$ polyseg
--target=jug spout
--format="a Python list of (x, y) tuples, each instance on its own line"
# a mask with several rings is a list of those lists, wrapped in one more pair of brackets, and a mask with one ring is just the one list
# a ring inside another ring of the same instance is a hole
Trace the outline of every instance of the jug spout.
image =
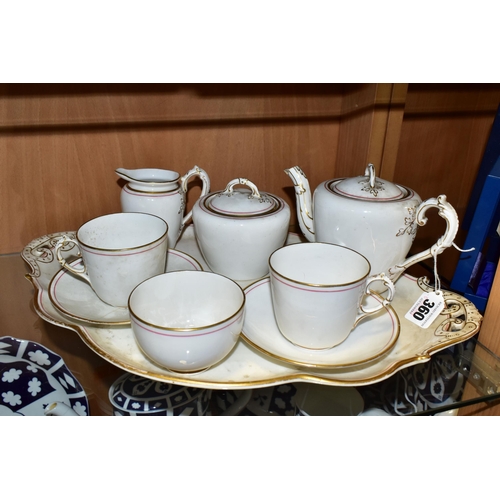
[(313, 215), (312, 196), (308, 180), (300, 167), (295, 166), (289, 169), (285, 169), (285, 173), (292, 179), (295, 188), (297, 215), (300, 229), (306, 238), (311, 242), (315, 242), (315, 237)]
[(114, 170), (118, 176), (130, 183), (131, 187), (140, 190), (145, 187), (149, 189), (153, 188), (156, 186), (162, 188), (162, 190), (168, 190), (177, 187), (180, 176), (177, 172), (168, 170), (151, 168), (137, 169), (130, 169), (118, 168)]

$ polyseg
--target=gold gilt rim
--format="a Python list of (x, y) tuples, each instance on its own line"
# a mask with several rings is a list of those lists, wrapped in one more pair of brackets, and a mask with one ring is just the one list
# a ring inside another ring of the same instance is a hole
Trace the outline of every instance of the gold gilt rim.
[(169, 193), (173, 195), (177, 194), (180, 189), (180, 187), (175, 187), (174, 185), (173, 189), (168, 190), (162, 189), (164, 190), (154, 190), (140, 189), (142, 190), (132, 188), (129, 184), (128, 184), (124, 186), (124, 189), (134, 192), (139, 193), (150, 195), (164, 195)]
[[(369, 276), (371, 272), (371, 264), (365, 256), (355, 250), (341, 246), (336, 244), (320, 242), (311, 242), (307, 243), (296, 243), (282, 247), (274, 251), (270, 256), (268, 260), (270, 270), (280, 277), (290, 282), (314, 288), (338, 288), (359, 283)], [(353, 281), (344, 283), (334, 284), (316, 284), (300, 281), (287, 277), (280, 273), (272, 266), (271, 261), (274, 254), (283, 249), (289, 248), (300, 244), (330, 246), (341, 248), (344, 250), (348, 250), (357, 254), (365, 260), (368, 265), (368, 270), (365, 275)]]
[(366, 201), (372, 203), (395, 203), (403, 201), (408, 201), (415, 197), (416, 193), (413, 189), (407, 187), (400, 184), (394, 183), (397, 186), (408, 193), (403, 196), (396, 199), (370, 198), (359, 198), (353, 195), (344, 194), (334, 189), (340, 182), (348, 178), (344, 177), (327, 181), (324, 182), (325, 188), (331, 193), (341, 197), (345, 199), (351, 199), (357, 201)]
[[(321, 369), (329, 369), (348, 368), (368, 363), (381, 357), (393, 348), (400, 336), (400, 324), (399, 319), (393, 310), (396, 321), (396, 330), (397, 330), (388, 346), (378, 353), (365, 359), (349, 363), (328, 364), (308, 363), (290, 359), (270, 352), (248, 339), (244, 332), (242, 331), (241, 336), (247, 343), (256, 349), (270, 357), (290, 364), (294, 366)], [(390, 305), (385, 308), (388, 309)]]
[[(281, 361), (283, 361), (296, 366), (312, 368), (331, 369), (351, 367), (367, 363), (379, 358), (393, 348), (400, 336), (401, 328), (399, 317), (394, 309), (390, 304), (382, 307), (392, 316), (395, 321), (395, 329), (396, 331), (388, 346), (378, 353), (372, 356), (356, 362), (348, 363), (328, 364), (303, 362), (282, 356), (276, 354), (268, 351), (251, 340), (245, 335), (244, 331), (240, 334), (247, 343), (266, 355)], [(264, 282), (270, 278), (265, 278), (246, 287), (245, 290), (256, 285), (260, 281)]]
[[(53, 294), (52, 287), (53, 289), (53, 284), (57, 277), (65, 273), (70, 272), (63, 268), (56, 273), (52, 278), (49, 283), (47, 291), (50, 300), (52, 304), (58, 311), (64, 315), (82, 322), (93, 326), (102, 327), (106, 328), (112, 326), (127, 326), (131, 324), (130, 320), (117, 321), (111, 322), (112, 321), (106, 322), (91, 319), (79, 316), (78, 315), (66, 310), (60, 306), (58, 304)], [(80, 258), (76, 261), (80, 261), (83, 259)]]
[[(189, 254), (175, 248), (173, 248), (167, 250), (167, 260), (168, 258), (168, 254), (176, 255), (175, 254), (177, 253), (190, 258), (198, 267), (198, 269), (194, 269), (194, 270), (201, 271), (205, 271), (205, 270), (201, 264), (196, 258)], [(171, 271), (165, 271), (168, 272), (173, 272), (182, 271), (180, 270), (175, 270)], [(168, 261), (167, 263), (167, 268), (168, 266)]]
[[(166, 332), (194, 332), (202, 330), (209, 329), (227, 322), (235, 318), (244, 308), (246, 301), (246, 296), (242, 288), (233, 280), (224, 276), (221, 276), (233, 283), (242, 294), (242, 302), (237, 311), (226, 318), (218, 322), (200, 327), (184, 328), (173, 328), (165, 327), (151, 323), (143, 319), (134, 312), (131, 306), (131, 298), (137, 288), (142, 285), (142, 283), (136, 286), (131, 293), (128, 300), (128, 307), (130, 315), (142, 323), (158, 330)], [(193, 272), (214, 275), (214, 273), (207, 271), (178, 270), (180, 271), (173, 271), (167, 274), (180, 273), (191, 273)], [(164, 275), (158, 275), (145, 281), (149, 281)]]
[[(178, 182), (180, 178), (180, 174), (176, 172), (172, 171), (176, 176), (174, 179), (170, 180), (158, 181), (154, 181), (135, 179), (129, 175), (124, 173), (121, 170), (118, 174), (118, 171), (117, 174), (123, 178), (123, 177), (127, 177), (128, 181), (126, 182), (134, 183), (142, 185), (143, 184), (148, 185), (153, 184), (158, 185), (169, 184), (174, 182)], [(162, 170), (160, 169), (150, 169), (153, 170)]]
[(367, 385), (382, 381), (393, 375), (401, 369), (412, 365), (429, 361), (433, 354), (446, 348), (469, 339), (477, 334), (478, 328), (459, 338), (451, 339), (447, 342), (443, 342), (430, 347), (425, 353), (419, 354), (394, 362), (383, 371), (371, 377), (348, 380), (337, 379), (313, 373), (296, 373), (284, 375), (278, 375), (247, 382), (215, 381), (190, 379), (170, 374), (163, 374), (138, 367), (128, 362), (123, 361), (110, 354), (92, 339), (85, 329), (79, 325), (60, 321), (53, 318), (40, 307), (41, 297), (43, 290), (34, 277), (26, 273), (25, 278), (31, 282), (36, 294), (34, 298), (34, 308), (39, 316), (50, 323), (76, 332), (84, 343), (95, 353), (110, 363), (124, 370), (153, 380), (170, 382), (187, 386), (222, 390), (267, 387), (282, 383), (303, 382), (319, 383), (336, 386), (353, 387)]
[(207, 196), (202, 202), (202, 206), (206, 211), (210, 213), (221, 217), (230, 218), (240, 219), (242, 218), (246, 219), (250, 219), (270, 216), (282, 210), (284, 206), (284, 202), (275, 196), (271, 194), (266, 193), (266, 196), (273, 199), (273, 204), (267, 211), (257, 212), (253, 212), (243, 213), (240, 215), (232, 213), (225, 213), (213, 208), (209, 201), (211, 201), (213, 197), (217, 196), (217, 193), (213, 193), (211, 196)]
[[(52, 304), (56, 309), (64, 315), (82, 322), (93, 326), (106, 328), (112, 326), (127, 326), (131, 325), (131, 320), (113, 321), (107, 321), (109, 322), (89, 319), (66, 310), (59, 306), (53, 295), (52, 289), (52, 285), (57, 276), (63, 273), (68, 273), (67, 269), (61, 269), (53, 276), (49, 283), (48, 289), (47, 291)], [(198, 267), (197, 271), (203, 270), (203, 268), (197, 259), (186, 253), (176, 249), (169, 249), (166, 255), (175, 255), (180, 254), (189, 258)], [(81, 256), (73, 262), (74, 263), (82, 260)], [(174, 271), (166, 271), (169, 272), (176, 272)]]
[(126, 212), (119, 212), (96, 217), (88, 220), (76, 231), (76, 239), (83, 247), (94, 250), (104, 251), (109, 253), (114, 252), (120, 252), (137, 250), (143, 248), (150, 246), (158, 242), (167, 237), (169, 228), (167, 222), (160, 218), (154, 215), (140, 212), (133, 212), (136, 214), (145, 215), (157, 218), (164, 223), (166, 228), (163, 234), (157, 239), (147, 243), (133, 247), (122, 248), (118, 249), (111, 249), (103, 248), (92, 246), (86, 243), (82, 242), (79, 236), (79, 233), (82, 227), (91, 222), (95, 220), (100, 218), (113, 216), (121, 214)]

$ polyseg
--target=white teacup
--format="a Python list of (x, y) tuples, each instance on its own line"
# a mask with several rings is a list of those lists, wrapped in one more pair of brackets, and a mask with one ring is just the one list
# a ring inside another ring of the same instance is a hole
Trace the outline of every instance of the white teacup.
[[(277, 324), (283, 336), (295, 345), (312, 349), (326, 349), (334, 347), (344, 341), (358, 322), (389, 304), (394, 295), (394, 284), (383, 274), (370, 277), (371, 269), (369, 261), (359, 253), (348, 248), (328, 243), (299, 243), (280, 248), (273, 253), (269, 260), (271, 289), (274, 312)], [(373, 281), (383, 281), (388, 290), (388, 297), (384, 298), (369, 288)], [(363, 302), (367, 295), (378, 296), (378, 304), (370, 308), (364, 308)]]
[[(126, 307), (130, 293), (142, 281), (165, 272), (168, 242), (167, 241), (168, 226), (165, 221), (154, 215), (139, 213), (116, 213), (98, 217), (83, 224), (76, 233), (76, 238), (65, 234), (55, 245), (55, 253), (60, 263), (65, 269), (87, 281), (101, 300), (113, 306)], [(83, 268), (77, 268), (68, 263), (62, 255), (64, 248), (73, 244), (77, 246), (82, 257)]]
[(129, 312), (133, 333), (140, 348), (146, 356), (159, 365), (172, 371), (181, 372), (193, 372), (205, 370), (223, 360), (230, 353), (237, 343), (243, 326), (245, 310), (245, 295), (241, 287), (230, 279), (212, 272), (184, 270), (169, 272), (144, 281), (132, 291), (129, 301)]

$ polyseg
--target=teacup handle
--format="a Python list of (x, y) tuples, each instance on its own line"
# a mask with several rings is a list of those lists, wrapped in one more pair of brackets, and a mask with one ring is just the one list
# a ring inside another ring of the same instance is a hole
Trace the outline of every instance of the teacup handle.
[[(362, 295), (364, 300), (365, 295), (376, 296), (379, 302), (379, 304), (371, 308), (363, 308), (362, 304), (360, 304), (354, 327), (364, 318), (377, 312), (392, 302), (395, 294), (395, 287), (393, 281), (383, 273), (380, 274), (368, 278), (365, 287), (365, 293)], [(386, 298), (373, 290), (370, 289), (370, 285), (376, 281), (382, 281), (387, 289), (388, 293)]]
[(78, 269), (70, 265), (66, 260), (61, 254), (62, 250), (70, 244), (74, 244), (78, 250), (78, 257), (81, 257), (81, 253), (80, 248), (78, 241), (74, 238), (68, 235), (63, 235), (57, 242), (54, 248), (57, 260), (58, 260), (62, 267), (66, 269), (70, 272), (80, 277), (86, 281), (92, 286), (88, 275), (87, 270), (85, 263), (82, 258), (83, 269)]
[[(204, 170), (197, 166), (195, 166), (184, 175), (180, 178), (180, 187), (184, 194), (186, 194), (188, 189), (188, 184), (189, 180), (193, 177), (199, 177), (202, 182), (202, 189), (199, 199), (209, 193), (210, 189), (210, 180), (208, 174)], [(181, 229), (190, 221), (192, 217), (192, 210), (182, 218)]]
[(444, 250), (452, 245), (458, 231), (459, 225), (458, 215), (453, 207), (447, 200), (445, 195), (441, 195), (436, 198), (431, 198), (423, 202), (417, 207), (416, 218), (416, 223), (420, 226), (424, 226), (428, 220), (425, 216), (426, 211), (430, 208), (438, 208), (438, 213), (447, 223), (447, 227), (445, 232), (432, 247), (428, 249), (409, 257), (401, 263), (395, 265), (388, 270), (389, 277), (395, 282), (399, 277), (407, 268), (420, 261), (441, 254)]

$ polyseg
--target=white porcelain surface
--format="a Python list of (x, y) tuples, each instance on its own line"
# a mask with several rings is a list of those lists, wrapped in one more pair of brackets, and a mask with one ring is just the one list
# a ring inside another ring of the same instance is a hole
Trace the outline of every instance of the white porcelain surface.
[[(125, 307), (130, 293), (135, 286), (144, 280), (161, 273), (165, 270), (168, 243), (167, 239), (168, 227), (165, 221), (153, 215), (138, 213), (116, 213), (98, 217), (83, 224), (76, 233), (76, 238), (69, 234), (60, 238), (56, 246), (56, 256), (64, 269), (87, 281), (101, 300), (112, 306)], [(77, 247), (81, 254), (84, 267), (74, 268), (66, 260), (64, 254), (73, 246)]]
[[(114, 307), (100, 300), (88, 283), (76, 277), (66, 269), (61, 269), (51, 281), (48, 291), (51, 301), (56, 308), (65, 315), (73, 319), (96, 326), (118, 326), (131, 324), (127, 307)], [(202, 270), (201, 266), (194, 258), (183, 252), (170, 248), (167, 253), (166, 272), (181, 270)], [(81, 258), (71, 264), (77, 268), (82, 268)]]
[(184, 226), (191, 220), (192, 212), (185, 214), (186, 196), (188, 188), (188, 183), (192, 178), (197, 177), (202, 180), (202, 188), (200, 196), (206, 195), (210, 190), (210, 180), (207, 173), (196, 165), (182, 177), (176, 172), (162, 169), (127, 169), (119, 168), (114, 171), (122, 178), (128, 182), (122, 189), (120, 196), (121, 207), (123, 212), (141, 212), (155, 215), (166, 221), (169, 227), (168, 238), (169, 249), (174, 247)]
[(221, 361), (233, 349), (239, 338), (245, 314), (245, 296), (240, 286), (230, 279), (214, 273), (201, 271), (177, 271), (156, 276), (138, 285), (130, 295), (129, 308), (132, 330), (142, 351), (156, 363), (170, 370), (182, 372), (191, 372), (203, 370)]
[[(224, 191), (209, 194), (199, 199), (193, 208), (193, 220), (196, 238), (205, 260), (212, 271), (236, 280), (249, 280), (261, 278), (269, 272), (268, 259), (273, 251), (284, 245), (287, 236), (290, 218), (290, 209), (284, 200), (268, 193), (259, 192), (256, 186), (246, 179), (235, 179), (229, 183)], [(241, 184), (248, 186), (243, 188), (233, 187)]]
[[(283, 336), (295, 345), (311, 349), (329, 349), (345, 341), (356, 324), (390, 303), (394, 294), (394, 285), (383, 276), (370, 277), (370, 264), (364, 256), (350, 249), (336, 245), (324, 243), (299, 243), (280, 248), (272, 254), (269, 261), (272, 302), (277, 325)], [(388, 287), (390, 292), (387, 298), (379, 296), (380, 300), (372, 307), (364, 307), (363, 302), (364, 296), (372, 294), (371, 286), (374, 281), (381, 281)]]
[(87, 416), (89, 411), (89, 404), (84, 390), (78, 381), (67, 367), (61, 357), (44, 346), (34, 342), (11, 337), (0, 337), (0, 416), (42, 416), (47, 414), (56, 415), (72, 415)]
[[(422, 260), (441, 253), (452, 244), (457, 233), (459, 224), (456, 212), (443, 195), (424, 201), (411, 189), (375, 177), (373, 165), (369, 165), (363, 176), (347, 179), (336, 179), (322, 182), (312, 194), (307, 177), (298, 166), (284, 170), (294, 182), (297, 204), (298, 221), (302, 231), (309, 241), (326, 242), (342, 245), (358, 251), (370, 261), (373, 275), (383, 272), (394, 281), (410, 266)], [(439, 215), (447, 221), (446, 233), (430, 248), (415, 255), (410, 258), (406, 258), (416, 235), (418, 225), (425, 225), (427, 221), (426, 213), (429, 208), (436, 208)]]
[[(127, 371), (156, 380), (172, 382), (177, 384), (222, 390), (267, 387), (300, 381), (316, 382), (327, 385), (356, 386), (368, 385), (385, 380), (404, 368), (429, 361), (431, 355), (447, 347), (467, 340), (478, 332), (482, 317), (472, 303), (456, 293), (443, 291), (447, 305), (443, 313), (426, 329), (421, 329), (403, 317), (426, 287), (425, 282), (405, 274), (396, 282), (396, 294), (391, 306), (401, 320), (401, 333), (394, 347), (384, 355), (369, 363), (336, 369), (304, 367), (278, 360), (250, 346), (241, 338), (228, 356), (220, 363), (201, 373), (185, 374), (175, 373), (161, 367), (149, 360), (138, 347), (130, 327), (109, 328), (93, 327), (73, 322), (56, 310), (49, 299), (47, 288), (52, 278), (59, 270), (59, 265), (54, 255), (54, 246), (61, 233), (43, 235), (29, 243), (22, 251), (22, 256), (31, 269), (28, 278), (35, 288), (34, 307), (40, 318), (53, 324), (76, 332), (87, 346), (109, 362)], [(193, 227), (187, 225), (176, 247), (196, 258), (202, 266), (206, 265), (195, 240)], [(288, 243), (300, 241), (300, 236), (289, 233)]]
[[(263, 278), (245, 289), (246, 297), (246, 316), (243, 328), (242, 336), (249, 344), (278, 361), (285, 361), (296, 366), (329, 369), (354, 366), (374, 360), (390, 350), (396, 343), (400, 334), (400, 325), (399, 320), (393, 308), (388, 306), (358, 324), (344, 342), (330, 349), (309, 349), (293, 344), (282, 335), (278, 327), (273, 310), (269, 278)], [(377, 300), (370, 297), (368, 305), (379, 304)]]

